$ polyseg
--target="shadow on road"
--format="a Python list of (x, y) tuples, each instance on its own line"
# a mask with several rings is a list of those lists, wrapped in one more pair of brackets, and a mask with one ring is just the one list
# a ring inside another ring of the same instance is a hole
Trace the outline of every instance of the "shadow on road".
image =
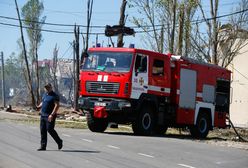
[[(191, 140), (202, 140), (209, 141), (213, 140), (224, 141), (228, 140), (226, 138), (216, 137), (207, 137), (203, 139), (196, 139), (192, 138), (190, 134), (186, 135), (188, 134), (181, 134), (183, 135), (175, 134), (166, 134), (162, 135), (158, 135), (146, 136), (142, 136), (143, 137), (151, 137), (166, 138), (176, 139)], [(132, 133), (120, 132), (105, 132), (105, 134), (115, 135), (128, 136), (140, 136), (142, 135), (136, 135)]]
[(75, 153), (100, 153), (100, 151), (96, 151), (84, 150), (61, 150), (62, 152)]
[(124, 136), (128, 136), (143, 137), (153, 137), (164, 138), (168, 138), (183, 139), (191, 139), (193, 138), (189, 135), (182, 135), (184, 134), (180, 135), (176, 134), (172, 134), (156, 135), (157, 134), (149, 136), (141, 135), (136, 135), (132, 133), (120, 132), (103, 132), (106, 134)]
[(130, 136), (139, 136), (134, 134), (133, 133), (125, 132), (124, 132), (104, 132), (105, 134), (116, 135)]
[(66, 150), (45, 150), (48, 151), (58, 151), (72, 153), (100, 153), (100, 151), (96, 151), (84, 150), (68, 150), (64, 149)]

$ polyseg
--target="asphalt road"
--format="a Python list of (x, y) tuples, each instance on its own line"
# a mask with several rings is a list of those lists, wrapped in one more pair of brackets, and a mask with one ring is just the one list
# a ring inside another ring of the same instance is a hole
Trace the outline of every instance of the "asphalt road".
[(226, 168), (248, 168), (248, 151), (239, 149), (217, 146), (195, 141), (175, 138), (161, 137), (149, 137), (135, 136), (131, 134), (125, 134), (116, 132), (98, 133), (93, 133), (87, 130), (57, 128), (58, 133), (64, 141), (64, 146), (62, 150), (58, 152), (57, 145), (49, 135), (47, 151), (35, 151), (39, 146), (40, 136), (38, 126), (16, 123), (8, 121), (0, 120), (0, 168), (51, 168), (62, 167), (105, 168), (173, 168), (217, 168), (221, 167)]

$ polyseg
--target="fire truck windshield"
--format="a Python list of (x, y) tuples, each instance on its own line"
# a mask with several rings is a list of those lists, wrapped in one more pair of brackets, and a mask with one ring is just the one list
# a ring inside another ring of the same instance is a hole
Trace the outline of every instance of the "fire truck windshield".
[(83, 64), (81, 68), (86, 71), (98, 71), (117, 72), (129, 72), (132, 60), (132, 53), (118, 52), (90, 52), (88, 57), (85, 57), (84, 60)]

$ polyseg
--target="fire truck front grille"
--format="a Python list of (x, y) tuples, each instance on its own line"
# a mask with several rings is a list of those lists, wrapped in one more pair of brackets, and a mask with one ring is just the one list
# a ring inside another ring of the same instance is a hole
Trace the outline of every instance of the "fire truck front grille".
[(119, 83), (115, 83), (101, 82), (86, 82), (86, 90), (88, 93), (92, 93), (109, 94), (116, 94), (118, 93), (120, 84)]

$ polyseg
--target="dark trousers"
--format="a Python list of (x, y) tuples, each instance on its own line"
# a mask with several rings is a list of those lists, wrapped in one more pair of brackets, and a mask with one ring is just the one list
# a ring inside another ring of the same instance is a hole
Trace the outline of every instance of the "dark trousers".
[(46, 148), (47, 144), (47, 132), (49, 133), (56, 142), (58, 144), (60, 144), (62, 141), (55, 130), (54, 131), (55, 123), (55, 118), (50, 122), (48, 121), (48, 117), (42, 116), (41, 115), (40, 121), (40, 125), (41, 141), (41, 147)]

